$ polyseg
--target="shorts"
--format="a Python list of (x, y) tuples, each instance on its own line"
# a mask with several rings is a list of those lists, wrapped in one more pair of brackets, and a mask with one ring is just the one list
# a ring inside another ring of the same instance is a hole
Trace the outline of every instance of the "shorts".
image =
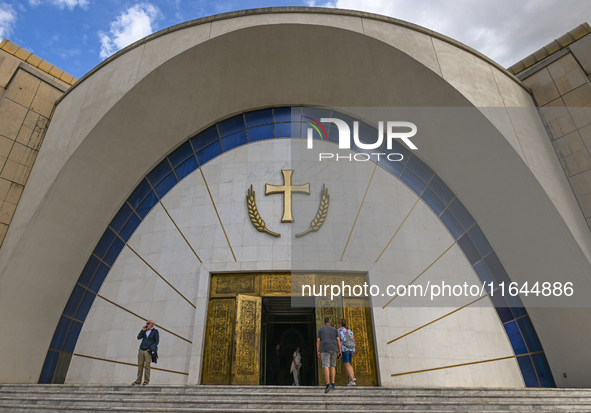
[(345, 363), (351, 363), (354, 353), (353, 351), (343, 351), (342, 354), (342, 362)]
[(322, 363), (322, 367), (336, 367), (337, 351), (329, 351), (327, 352), (322, 352), (321, 355)]

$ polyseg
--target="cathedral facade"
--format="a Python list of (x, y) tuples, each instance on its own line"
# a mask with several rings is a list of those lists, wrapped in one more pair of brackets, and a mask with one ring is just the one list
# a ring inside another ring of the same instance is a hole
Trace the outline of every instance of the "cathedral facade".
[[(316, 332), (328, 315), (334, 324), (344, 317), (356, 335), (357, 351), (353, 364), (360, 385), (395, 387), (570, 387), (591, 385), (587, 372), (589, 328), (587, 293), (591, 293), (591, 239), (586, 159), (574, 142), (576, 131), (585, 149), (586, 111), (580, 97), (589, 87), (584, 58), (580, 67), (569, 61), (591, 30), (582, 25), (546, 55), (507, 70), (467, 46), (417, 25), (367, 13), (327, 9), (279, 8), (228, 13), (184, 23), (148, 36), (115, 54), (77, 81), (55, 68), (47, 68), (8, 41), (0, 48), (12, 66), (4, 84), (0, 111), (23, 106), (22, 119), (0, 127), (0, 134), (17, 142), (29, 112), (38, 116), (30, 136), (38, 136), (26, 176), (6, 177), (14, 205), (0, 250), (0, 311), (3, 315), (6, 359), (0, 380), (9, 383), (132, 383), (139, 347), (135, 337), (146, 319), (153, 319), (160, 332), (159, 360), (152, 373), (153, 384), (270, 384), (267, 353), (279, 343), (286, 361), (279, 380), (288, 385), (291, 352), (302, 348), (302, 384), (321, 384), (315, 350)], [(35, 77), (37, 95), (45, 87), (51, 109), (41, 120), (35, 93), (27, 95), (26, 76)]]

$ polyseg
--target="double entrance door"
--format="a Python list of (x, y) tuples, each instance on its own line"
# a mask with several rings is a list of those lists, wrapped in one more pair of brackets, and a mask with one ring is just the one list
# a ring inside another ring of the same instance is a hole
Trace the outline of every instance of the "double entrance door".
[[(332, 325), (338, 328), (338, 321), (342, 318), (346, 319), (355, 336), (356, 352), (352, 362), (358, 385), (377, 385), (377, 375), (371, 314), (368, 299), (351, 296), (328, 298), (306, 293), (306, 297), (302, 297), (302, 285), (318, 286), (325, 285), (362, 285), (366, 280), (365, 274), (318, 274), (261, 273), (236, 275), (218, 274), (212, 276), (206, 331), (202, 384), (238, 384), (242, 385), (275, 384), (292, 385), (293, 379), (289, 372), (293, 352), (298, 345), (302, 355), (301, 385), (324, 384), (324, 375), (320, 360), (315, 355), (316, 332), (324, 324), (323, 319), (330, 316)], [(269, 362), (278, 343), (281, 360), (279, 374), (270, 375)], [(337, 384), (346, 384), (348, 380), (342, 362), (337, 360)]]

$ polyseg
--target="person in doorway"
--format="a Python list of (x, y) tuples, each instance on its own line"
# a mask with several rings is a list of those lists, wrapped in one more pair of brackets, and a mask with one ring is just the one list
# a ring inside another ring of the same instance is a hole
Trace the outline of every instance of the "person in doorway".
[[(142, 376), (144, 376), (143, 385), (148, 385), (150, 380), (150, 364), (152, 360), (152, 355), (157, 352), (157, 347), (159, 343), (159, 334), (158, 330), (154, 328), (154, 323), (152, 320), (148, 320), (136, 338), (141, 341), (138, 353), (138, 373), (137, 378), (133, 385), (138, 385), (142, 384)], [(145, 375), (143, 374), (145, 369)]]
[(292, 373), (294, 378), (294, 382), (293, 385), (295, 386), (299, 386), (300, 384), (299, 385), (300, 370), (302, 365), (301, 362), (301, 358), (300, 347), (298, 346), (293, 354), (292, 361), (290, 369), (290, 373)]
[(281, 383), (281, 376), (280, 372), (281, 364), (281, 354), (280, 349), (281, 347), (279, 343), (275, 347), (274, 351), (271, 352), (269, 360), (270, 360), (270, 371), (269, 384), (273, 384), (280, 385)]
[(355, 343), (354, 339), (353, 332), (348, 328), (346, 319), (341, 319), (339, 322), (339, 327), (338, 332), (341, 344), (342, 359), (343, 365), (346, 371), (349, 378), (348, 386), (356, 386), (356, 381), (353, 369), (351, 362), (353, 357), (355, 353)]
[(317, 335), (317, 341), (316, 345), (318, 357), (322, 359), (322, 365), (326, 381), (325, 394), (336, 387), (335, 381), (336, 371), (336, 358), (341, 356), (341, 344), (337, 329), (331, 326), (329, 317), (325, 317), (324, 321), (325, 325), (320, 328)]

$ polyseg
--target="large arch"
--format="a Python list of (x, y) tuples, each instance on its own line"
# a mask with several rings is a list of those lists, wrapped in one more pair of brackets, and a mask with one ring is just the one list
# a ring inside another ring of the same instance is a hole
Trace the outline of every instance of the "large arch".
[[(347, 119), (346, 115), (334, 111), (315, 108), (302, 108), (280, 107), (247, 112), (221, 121), (201, 132), (178, 147), (148, 173), (121, 207), (105, 231), (83, 269), (69, 298), (52, 339), (40, 377), (39, 383), (61, 382), (67, 375), (68, 367), (84, 323), (99, 292), (112, 267), (135, 231), (150, 212), (174, 187), (196, 170), (224, 153), (244, 145), (262, 140), (300, 137), (305, 138), (307, 121), (311, 116)], [(455, 240), (488, 292), (497, 290), (491, 297), (491, 301), (506, 332), (527, 387), (555, 387), (553, 376), (530, 318), (519, 297), (501, 297), (498, 283), (511, 283), (510, 278), (478, 225), (462, 203), (439, 177), (412, 152), (395, 142), (391, 151), (383, 144), (378, 151), (403, 155), (403, 161), (392, 162), (383, 157), (373, 161), (400, 180), (418, 196), (436, 214)], [(377, 129), (363, 123), (359, 126), (361, 138), (368, 144), (377, 134)], [(328, 133), (327, 139), (338, 144), (339, 134), (338, 128), (326, 126), (328, 130), (315, 134), (315, 139), (322, 139), (322, 133)], [(359, 147), (354, 148), (359, 153), (364, 153)]]
[[(13, 355), (0, 379), (7, 382), (36, 382), (60, 314), (79, 275), (107, 225), (146, 173), (189, 137), (227, 116), (268, 106), (293, 105), (395, 107), (462, 107), (510, 105), (534, 106), (523, 88), (491, 63), (438, 36), (364, 14), (312, 12), (288, 13), (283, 12), (225, 16), (152, 37), (133, 46), (109, 60), (77, 85), (60, 102), (0, 255), (0, 306), (7, 322), (5, 349)], [(581, 295), (589, 290), (589, 233), (576, 228), (581, 219), (570, 206), (574, 197), (566, 191), (563, 176), (535, 112), (526, 110), (521, 116), (488, 121), (478, 112), (474, 124), (488, 124), (489, 132), (465, 141), (459, 136), (443, 143), (428, 134), (420, 155), (454, 191), (481, 226), (506, 269), (516, 281), (555, 281), (557, 274), (566, 274), (580, 286)], [(584, 344), (589, 330), (584, 309), (559, 311), (531, 307), (530, 313), (553, 370), (568, 371), (573, 384), (586, 384)], [(313, 47), (322, 39), (322, 59)], [(386, 38), (396, 32), (397, 47)], [(514, 130), (507, 132), (507, 123), (511, 123)]]

